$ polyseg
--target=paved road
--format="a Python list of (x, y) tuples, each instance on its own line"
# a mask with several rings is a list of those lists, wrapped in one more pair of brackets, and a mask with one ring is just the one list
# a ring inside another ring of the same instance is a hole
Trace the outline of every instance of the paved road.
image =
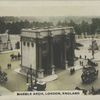
[(0, 86), (0, 96), (5, 95), (9, 95), (13, 93), (4, 87)]
[[(77, 70), (74, 75), (70, 75), (69, 72), (69, 71), (64, 70), (58, 73), (58, 77), (59, 77), (57, 80), (50, 82), (47, 84), (47, 90), (68, 90), (66, 89), (70, 90), (71, 88), (71, 90), (75, 89), (76, 86), (79, 86), (80, 88), (91, 89), (92, 85), (93, 86), (96, 88), (100, 88), (100, 73), (99, 74), (98, 79), (94, 82), (90, 84), (86, 85), (83, 85), (81, 79), (82, 70), (80, 69), (81, 70)], [(88, 48), (91, 43), (91, 39), (83, 39), (85, 40), (81, 39), (76, 42), (78, 42), (83, 44), (84, 46), (85, 47), (81, 47), (80, 50), (76, 50), (75, 52), (76, 56), (80, 57), (78, 56), (82, 55), (83, 59), (85, 55), (89, 58), (92, 58), (91, 52), (88, 51)], [(100, 51), (96, 51), (95, 55), (95, 59), (100, 60)], [(99, 66), (96, 68), (99, 69), (100, 72), (100, 65), (100, 61), (98, 61)], [(98, 44), (99, 46), (100, 44), (100, 40), (97, 40)], [(79, 66), (79, 63), (76, 64)]]
[[(93, 85), (96, 88), (100, 88), (100, 74), (99, 72), (99, 76), (97, 80), (91, 84), (87, 85), (83, 85), (81, 82), (81, 77), (80, 77), (82, 73), (82, 70), (77, 70), (74, 75), (70, 75), (68, 70), (62, 70), (57, 72), (58, 78), (57, 80), (53, 81), (47, 83), (47, 90), (72, 90), (77, 86), (81, 87), (82, 88), (90, 89)], [(7, 71), (8, 77), (8, 82), (5, 84), (3, 86), (13, 92), (14, 91), (22, 91), (26, 90), (27, 87), (26, 82), (26, 77), (16, 73), (14, 70), (17, 68), (19, 68), (20, 62), (21, 61), (15, 61), (11, 62), (10, 58), (10, 54), (12, 53), (6, 53), (4, 54), (0, 54), (0, 64), (2, 67), (2, 68), (6, 73)], [(82, 47), (80, 48), (81, 50), (75, 52), (77, 57), (78, 56), (81, 54), (84, 58), (84, 55), (88, 55), (86, 56), (91, 57), (91, 53), (87, 50), (90, 43), (90, 40), (86, 39), (88, 40), (78, 40), (78, 42), (85, 44), (85, 47)], [(12, 66), (11, 70), (8, 70), (7, 67), (7, 63), (11, 63), (12, 65)], [(95, 58), (98, 58), (99, 60), (100, 55), (99, 51), (95, 54)], [(98, 43), (100, 43), (100, 40), (98, 40)], [(14, 51), (15, 54), (18, 52)], [(100, 67), (98, 67), (98, 68), (100, 71)], [(100, 62), (99, 65), (100, 66)]]
[[(14, 71), (17, 67), (18, 69), (20, 65), (20, 61), (11, 61), (10, 57), (11, 56), (9, 55), (13, 53), (4, 53), (6, 54), (0, 54), (0, 64), (2, 68), (2, 70), (6, 72), (8, 75), (8, 82), (5, 84), (3, 86), (12, 91), (14, 91), (23, 90), (23, 92), (26, 88), (26, 80), (25, 76), (23, 76), (19, 74), (18, 74)], [(7, 67), (7, 63), (11, 63), (12, 67), (13, 68), (9, 69)], [(12, 52), (15, 54), (17, 54), (17, 52)]]
[[(18, 90), (22, 91), (25, 91), (26, 89), (26, 77), (16, 73), (14, 70), (17, 68), (19, 68), (21, 61), (11, 61), (10, 54), (16, 54), (21, 50), (15, 50), (10, 52), (2, 53), (0, 55), (0, 66), (1, 66), (3, 71), (5, 71), (8, 75), (8, 82), (7, 83), (2, 85), (4, 87), (13, 92), (14, 91), (20, 91)], [(11, 42), (14, 50), (15, 47), (15, 43), (18, 41), (20, 41), (20, 37), (17, 35), (13, 36), (15, 35), (10, 35)], [(10, 63), (11, 63), (12, 67), (12, 68), (8, 70), (7, 68), (7, 64)]]

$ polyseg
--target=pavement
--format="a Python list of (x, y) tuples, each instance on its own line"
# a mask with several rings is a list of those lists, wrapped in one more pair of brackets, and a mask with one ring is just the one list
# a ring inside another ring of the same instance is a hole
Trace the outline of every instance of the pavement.
[(12, 93), (12, 92), (4, 87), (0, 86), (0, 96), (5, 95), (11, 95)]
[[(69, 67), (68, 70), (61, 70), (56, 72), (57, 78), (52, 81), (47, 80), (49, 79), (52, 80), (52, 77), (51, 75), (50, 77), (48, 76), (45, 80), (49, 81), (47, 83), (47, 87), (46, 89), (47, 91), (64, 90), (74, 90), (76, 86), (77, 86), (81, 88), (88, 89), (90, 90), (93, 85), (95, 89), (96, 88), (100, 88), (100, 74), (98, 75), (98, 79), (92, 83), (90, 84), (82, 84), (81, 78), (82, 70), (81, 71), (82, 67), (82, 66), (79, 65), (79, 60), (80, 60), (84, 61), (84, 64), (86, 64), (86, 59), (85, 61), (84, 58), (85, 54), (86, 55), (88, 59), (89, 58), (91, 59), (92, 57), (91, 52), (88, 51), (88, 48), (91, 43), (91, 39), (86, 38), (88, 39), (78, 39), (77, 42), (81, 43), (85, 46), (81, 47), (80, 46), (80, 50), (75, 50), (75, 54), (78, 58), (81, 55), (83, 59), (81, 59), (80, 59), (76, 61), (74, 66), (76, 70), (74, 74), (70, 76)], [(0, 64), (2, 68), (2, 70), (6, 72), (8, 77), (8, 81), (7, 83), (3, 85), (3, 87), (11, 91), (11, 92), (20, 91), (25, 91), (27, 88), (26, 78), (25, 76), (15, 72), (15, 70), (19, 69), (20, 63), (22, 62), (18, 61), (11, 61), (10, 59), (10, 55), (13, 52), (9, 52), (10, 53), (6, 53), (0, 54)], [(96, 61), (98, 64), (97, 70), (98, 69), (100, 72), (100, 51), (96, 51), (94, 55), (94, 57)], [(12, 65), (12, 67), (9, 71), (7, 68), (7, 63), (11, 63)], [(98, 39), (97, 40), (99, 46), (100, 44), (100, 40)], [(12, 51), (17, 54), (19, 52), (17, 51)], [(1, 90), (3, 91), (2, 88)], [(54, 76), (53, 77), (54, 79)]]
[[(38, 81), (47, 82), (45, 83), (56, 80), (58, 77), (58, 75), (56, 74), (52, 74), (54, 75), (50, 75), (40, 79), (41, 78), (37, 78)], [(22, 72), (21, 73), (21, 68), (18, 68), (14, 70), (15, 72), (20, 74), (21, 75), (27, 76), (26, 75), (26, 73)], [(33, 79), (33, 81), (34, 81), (34, 80)]]
[[(83, 61), (83, 65), (86, 65), (87, 64), (87, 60), (84, 59), (86, 54), (88, 60), (89, 59), (93, 58), (92, 55), (91, 51), (88, 51), (89, 45), (91, 45), (91, 39), (89, 38), (90, 39), (86, 38), (88, 39), (79, 39), (76, 41), (84, 45), (83, 47), (80, 47), (80, 50), (75, 50), (75, 53), (76, 57), (80, 57), (81, 54), (82, 58), (83, 59), (78, 59), (75, 63), (73, 67), (71, 67), (71, 68), (75, 68), (76, 71), (75, 72), (73, 75), (70, 75), (70, 68), (69, 69), (66, 65), (66, 70), (61, 71), (56, 75), (58, 75), (58, 79), (53, 82), (52, 81), (47, 84), (47, 89), (48, 91), (53, 90), (71, 90), (75, 89), (76, 85), (77, 86), (81, 88), (90, 90), (93, 85), (95, 89), (96, 88), (100, 89), (100, 74), (98, 75), (98, 79), (93, 82), (94, 83), (88, 84), (82, 84), (81, 76), (82, 72), (82, 66), (80, 66), (79, 61)], [(95, 68), (99, 70), (100, 70), (100, 50), (96, 51), (95, 50), (94, 59), (92, 59), (98, 63), (98, 67)], [(100, 44), (100, 39), (96, 39), (98, 44), (99, 46)]]
[[(80, 39), (76, 41), (84, 45), (83, 47), (80, 47), (80, 50), (75, 50), (75, 54), (77, 58), (78, 57), (79, 58), (81, 54), (82, 58), (80, 59), (79, 59), (76, 61), (75, 62), (74, 66), (71, 68), (76, 68), (74, 69), (78, 70), (83, 68), (83, 66), (80, 66), (80, 61), (83, 61), (83, 65), (86, 66), (87, 64), (87, 59), (92, 59), (92, 61), (97, 62), (97, 63), (100, 62), (100, 52), (99, 54), (100, 50), (95, 51), (94, 58), (93, 60), (92, 54), (92, 52), (90, 51), (88, 51), (89, 45), (91, 45), (91, 38), (86, 38), (88, 39)], [(98, 44), (99, 46), (100, 44), (100, 40), (98, 39), (96, 39), (96, 40)], [(87, 56), (86, 60), (85, 57), (85, 56)], [(68, 70), (70, 69), (69, 67)], [(100, 49), (100, 48), (99, 47), (99, 49)]]
[(16, 49), (12, 50), (4, 51), (0, 52), (0, 54), (10, 53), (15, 52), (17, 51), (20, 52), (20, 49)]

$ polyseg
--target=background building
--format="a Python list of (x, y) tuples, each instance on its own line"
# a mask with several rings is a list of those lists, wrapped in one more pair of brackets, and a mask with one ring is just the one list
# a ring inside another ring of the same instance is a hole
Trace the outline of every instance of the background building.
[(0, 34), (0, 52), (8, 50), (11, 50), (12, 46), (11, 45), (10, 37), (9, 37), (8, 33), (3, 33), (5, 34)]
[(22, 30), (21, 39), (21, 52), (22, 54), (21, 67), (23, 71), (27, 72), (30, 67), (31, 66), (33, 70), (35, 76), (37, 71), (38, 75), (38, 76), (43, 77), (44, 75), (48, 75), (52, 74), (52, 72), (55, 66), (55, 69), (65, 69), (66, 67), (66, 62), (68, 62), (68, 66), (73, 66), (74, 64), (74, 53), (75, 35), (73, 29), (73, 27), (60, 27), (58, 28), (53, 28), (35, 29), (24, 29)]

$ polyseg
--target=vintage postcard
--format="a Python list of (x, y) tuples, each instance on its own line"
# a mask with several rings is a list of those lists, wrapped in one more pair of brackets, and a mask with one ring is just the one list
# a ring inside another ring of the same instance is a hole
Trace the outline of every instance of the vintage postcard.
[(60, 96), (79, 95), (83, 96), (88, 95), (100, 95), (100, 1), (45, 1), (1, 1), (0, 4), (0, 96), (47, 96)]

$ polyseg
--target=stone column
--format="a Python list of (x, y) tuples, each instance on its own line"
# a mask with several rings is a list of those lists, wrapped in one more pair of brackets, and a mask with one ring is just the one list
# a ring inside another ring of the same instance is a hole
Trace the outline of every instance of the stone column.
[(70, 41), (69, 39), (70, 45), (68, 49), (68, 65), (69, 67), (74, 66), (74, 62), (75, 52), (74, 48), (75, 44), (75, 35), (73, 33), (69, 33), (69, 37)]
[(50, 53), (51, 59), (50, 58), (51, 62), (51, 69), (53, 64), (54, 64), (53, 57), (53, 42), (52, 37), (50, 37), (51, 39), (50, 49)]
[(62, 61), (63, 65), (62, 67), (63, 67), (64, 70), (66, 67), (66, 63), (65, 65), (66, 57), (66, 37), (65, 30), (62, 30), (62, 35), (61, 33), (62, 37), (62, 49), (63, 47), (62, 51), (63, 59), (62, 57), (63, 61), (63, 63)]
[(39, 40), (37, 36), (36, 41), (36, 77), (38, 77), (38, 72), (37, 72), (39, 68)]
[(48, 44), (49, 48), (48, 47), (49, 51), (49, 62), (50, 60), (49, 64), (50, 62), (50, 66), (51, 72), (50, 72), (52, 75), (52, 67), (54, 62), (53, 59), (53, 42), (52, 31), (48, 31), (48, 42), (49, 46)]
[(65, 70), (66, 68), (66, 59), (67, 61), (66, 54), (66, 34), (64, 37), (64, 56), (65, 62), (64, 60), (65, 64)]
[(10, 36), (8, 34), (8, 38), (7, 45), (8, 50), (11, 50), (12, 47), (11, 46)]
[(23, 53), (22, 54), (23, 50), (22, 52), (23, 46), (23, 41), (22, 37), (20, 37), (21, 43), (21, 66), (20, 66), (22, 71), (23, 68), (22, 65)]
[(39, 66), (40, 70), (42, 66), (42, 55), (41, 44), (39, 44)]
[(66, 69), (68, 68), (68, 61), (65, 61)]

